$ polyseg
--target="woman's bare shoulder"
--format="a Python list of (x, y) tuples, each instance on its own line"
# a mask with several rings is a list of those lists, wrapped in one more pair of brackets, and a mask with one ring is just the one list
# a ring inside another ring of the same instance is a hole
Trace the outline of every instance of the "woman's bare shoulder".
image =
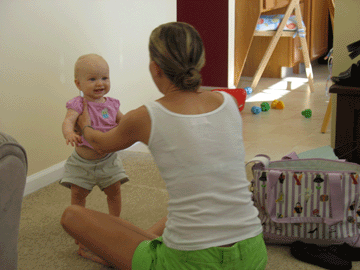
[[(134, 136), (136, 136), (138, 140), (146, 144), (147, 144), (149, 139), (151, 128), (151, 121), (150, 116), (145, 106), (141, 106), (138, 108), (130, 111), (124, 115), (124, 120), (126, 121), (126, 125), (129, 129), (130, 132), (135, 132)], [(121, 120), (120, 123), (121, 125)]]
[(147, 109), (145, 105), (141, 106), (136, 109), (129, 111), (128, 114), (131, 114), (132, 118), (135, 119), (142, 119), (148, 117), (150, 120), (150, 117)]
[[(223, 100), (223, 95), (218, 91), (216, 91), (212, 92), (208, 91), (209, 92), (216, 95), (216, 98), (219, 100)], [(237, 105), (238, 103), (238, 102), (236, 98), (232, 95), (231, 95), (234, 100)]]

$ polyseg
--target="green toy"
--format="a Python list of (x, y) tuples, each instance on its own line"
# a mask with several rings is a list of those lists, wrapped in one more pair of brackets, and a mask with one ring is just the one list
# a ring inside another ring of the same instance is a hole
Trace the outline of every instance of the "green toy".
[(265, 102), (264, 102), (262, 103), (261, 104), (261, 110), (263, 111), (267, 111), (271, 108), (270, 107), (269, 103)]
[(303, 111), (302, 110), (302, 115), (306, 117), (306, 118), (310, 118), (312, 116), (312, 112), (311, 109), (307, 109)]

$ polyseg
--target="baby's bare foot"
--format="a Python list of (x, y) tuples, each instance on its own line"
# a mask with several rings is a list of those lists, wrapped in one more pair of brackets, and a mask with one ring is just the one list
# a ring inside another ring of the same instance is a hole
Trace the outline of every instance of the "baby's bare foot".
[(93, 261), (104, 265), (110, 267), (111, 265), (106, 261), (100, 257), (96, 255), (95, 254), (80, 243), (79, 246), (78, 254), (83, 257), (87, 259), (89, 259)]

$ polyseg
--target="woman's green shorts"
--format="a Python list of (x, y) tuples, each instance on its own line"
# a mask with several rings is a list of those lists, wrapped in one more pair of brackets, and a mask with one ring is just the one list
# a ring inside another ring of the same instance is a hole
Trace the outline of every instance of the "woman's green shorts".
[(262, 233), (257, 236), (241, 241), (230, 247), (214, 247), (202, 250), (190, 251), (183, 251), (167, 248), (163, 242), (162, 237), (149, 241), (144, 241), (139, 245), (134, 254), (132, 262), (132, 270), (169, 270), (174, 269), (179, 270), (183, 269), (190, 270), (197, 270), (201, 269), (212, 270), (220, 269), (235, 270), (256, 270), (265, 269), (267, 262), (267, 252)]

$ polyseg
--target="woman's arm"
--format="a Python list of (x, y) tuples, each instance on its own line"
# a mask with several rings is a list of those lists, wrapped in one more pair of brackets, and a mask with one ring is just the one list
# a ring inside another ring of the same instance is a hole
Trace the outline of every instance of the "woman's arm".
[(116, 122), (118, 125), (121, 119), (124, 115), (122, 114), (120, 110), (117, 112), (116, 118)]
[(84, 101), (84, 110), (78, 119), (78, 124), (82, 131), (84, 137), (95, 150), (101, 154), (109, 153), (128, 148), (136, 142), (140, 141), (146, 143), (147, 145), (150, 134), (150, 128), (151, 124), (149, 115), (145, 107), (143, 106), (135, 110), (129, 112), (122, 117), (118, 126), (105, 133), (92, 129), (87, 107), (86, 101)]

